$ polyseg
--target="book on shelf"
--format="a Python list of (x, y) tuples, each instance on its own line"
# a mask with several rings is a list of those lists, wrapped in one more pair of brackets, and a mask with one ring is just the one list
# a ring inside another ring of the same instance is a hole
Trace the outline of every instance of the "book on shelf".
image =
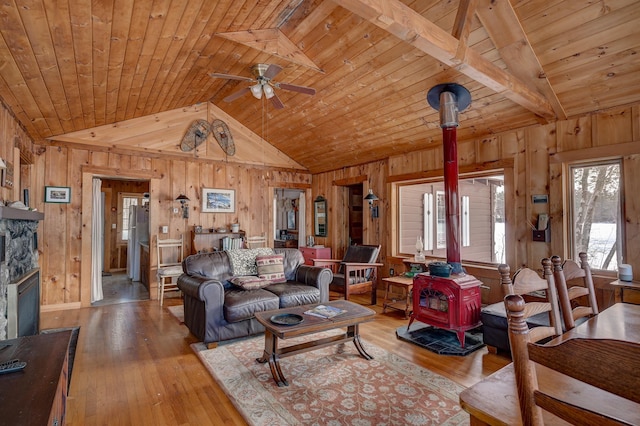
[(316, 316), (322, 318), (327, 318), (325, 319), (336, 317), (334, 316), (347, 312), (345, 310), (331, 306), (323, 305), (319, 305), (311, 309), (304, 312), (304, 313), (309, 315)]

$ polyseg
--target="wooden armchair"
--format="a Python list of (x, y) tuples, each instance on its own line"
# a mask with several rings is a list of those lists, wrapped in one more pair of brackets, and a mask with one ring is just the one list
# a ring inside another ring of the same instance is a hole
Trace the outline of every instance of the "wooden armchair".
[(349, 300), (350, 294), (363, 294), (371, 291), (371, 304), (375, 305), (377, 301), (377, 282), (378, 268), (384, 265), (376, 262), (378, 258), (381, 246), (367, 245), (352, 245), (348, 247), (343, 259), (313, 259), (314, 266), (329, 267), (333, 273), (333, 280), (330, 285), (329, 290), (344, 294), (345, 300)]
[[(568, 338), (555, 345), (541, 345), (530, 342), (530, 331), (524, 319), (525, 303), (520, 295), (510, 295), (505, 298), (505, 303), (509, 317), (509, 332), (512, 348), (512, 354), (519, 404), (523, 423), (527, 425), (543, 425), (543, 410), (548, 412), (572, 424), (588, 425), (631, 424), (636, 423), (640, 400), (640, 343), (607, 339)], [(573, 392), (561, 392), (553, 385), (549, 385), (548, 374), (544, 388), (539, 387), (537, 369), (552, 369), (551, 374), (558, 374), (553, 384), (568, 380), (577, 380)]]
[[(587, 254), (583, 252), (579, 253), (580, 261), (579, 265), (575, 260), (567, 259), (563, 264), (560, 256), (553, 256), (551, 260), (554, 266), (554, 276), (565, 326), (567, 330), (573, 329), (576, 325), (575, 321), (581, 318), (587, 318), (599, 314), (591, 272), (587, 260)], [(578, 285), (569, 285), (572, 280), (579, 281), (572, 283)], [(586, 304), (579, 304), (586, 300)]]

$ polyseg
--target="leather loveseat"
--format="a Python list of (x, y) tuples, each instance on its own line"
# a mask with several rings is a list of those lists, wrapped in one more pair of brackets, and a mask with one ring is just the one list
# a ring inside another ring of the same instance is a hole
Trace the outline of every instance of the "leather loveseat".
[(265, 329), (255, 318), (254, 314), (258, 312), (306, 304), (325, 303), (329, 301), (329, 285), (334, 277), (330, 269), (305, 265), (303, 255), (298, 249), (284, 248), (275, 248), (273, 252), (284, 256), (283, 263), (286, 282), (272, 284), (258, 289), (246, 290), (231, 284), (233, 269), (230, 257), (226, 251), (199, 254), (188, 256), (182, 263), (184, 274), (178, 278), (178, 286), (184, 296), (184, 322), (194, 336), (206, 344), (262, 333)]

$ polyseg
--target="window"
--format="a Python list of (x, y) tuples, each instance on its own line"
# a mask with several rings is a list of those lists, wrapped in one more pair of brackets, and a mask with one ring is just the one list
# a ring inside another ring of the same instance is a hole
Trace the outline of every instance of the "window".
[[(504, 196), (504, 179), (502, 173), (490, 176), (459, 179), (458, 187), (460, 212), (459, 223), (462, 260), (489, 263), (500, 263), (505, 261)], [(406, 184), (399, 184), (398, 247), (401, 255), (415, 255), (415, 243), (419, 235), (423, 238), (425, 255), (437, 257), (446, 257), (446, 216), (444, 182), (440, 180)]]
[(587, 252), (590, 268), (602, 270), (616, 270), (622, 253), (622, 232), (620, 188), (621, 182), (621, 161), (609, 161), (571, 166), (569, 175), (571, 192), (571, 204), (570, 208), (572, 229), (572, 249), (571, 254), (573, 259), (578, 259), (579, 252)]

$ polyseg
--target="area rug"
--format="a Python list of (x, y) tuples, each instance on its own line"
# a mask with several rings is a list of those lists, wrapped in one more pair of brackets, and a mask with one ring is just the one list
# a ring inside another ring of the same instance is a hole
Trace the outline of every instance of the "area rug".
[(482, 332), (473, 330), (465, 332), (465, 346), (462, 348), (455, 332), (450, 331), (434, 327), (420, 323), (412, 325), (409, 332), (407, 332), (407, 326), (402, 326), (395, 331), (398, 338), (418, 345), (433, 352), (443, 355), (450, 355), (465, 356), (485, 346), (483, 342)]
[(167, 306), (166, 308), (180, 323), (184, 323), (184, 310), (183, 305), (173, 305), (171, 306)]
[[(367, 342), (363, 343), (365, 350), (375, 358), (369, 361), (361, 358), (352, 343), (324, 348), (282, 359), (280, 364), (290, 386), (278, 387), (272, 377), (268, 363), (262, 364), (255, 362), (263, 353), (264, 337), (256, 337), (220, 346), (206, 351), (203, 344), (193, 344), (192, 348), (247, 422), (252, 425), (396, 425), (469, 425), (469, 415), (460, 408), (458, 396), (464, 387)], [(284, 342), (286, 346), (305, 340), (292, 339)]]

